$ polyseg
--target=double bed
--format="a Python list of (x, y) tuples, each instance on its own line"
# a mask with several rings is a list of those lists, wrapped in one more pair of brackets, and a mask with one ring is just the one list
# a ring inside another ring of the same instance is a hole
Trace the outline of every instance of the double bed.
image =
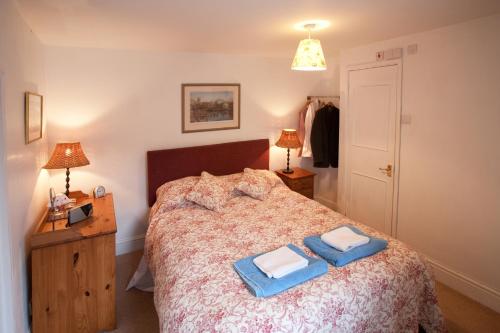
[[(268, 139), (148, 152), (148, 188), (151, 211), (145, 246), (145, 257), (154, 280), (154, 300), (162, 332), (417, 332), (421, 326), (426, 332), (440, 332), (445, 330), (435, 294), (433, 278), (424, 258), (403, 243), (356, 222), (288, 189), (284, 184), (278, 183), (271, 191), (266, 199), (261, 201), (234, 191), (222, 212), (214, 212), (184, 199), (186, 194), (194, 185), (202, 170), (221, 177), (229, 189), (237, 183), (244, 168), (269, 169), (269, 143)], [(351, 263), (343, 267), (330, 266), (327, 274), (268, 298), (257, 298), (250, 293), (233, 268), (233, 263), (242, 258), (292, 243), (301, 248), (309, 255), (315, 255), (302, 244), (306, 236), (323, 233), (341, 224), (351, 224), (370, 235), (388, 240), (387, 249), (372, 256)]]

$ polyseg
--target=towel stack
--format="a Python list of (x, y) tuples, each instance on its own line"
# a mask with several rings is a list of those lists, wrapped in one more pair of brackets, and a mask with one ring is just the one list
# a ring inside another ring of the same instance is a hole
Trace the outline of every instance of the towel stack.
[(335, 266), (343, 266), (351, 262), (374, 254), (386, 248), (388, 241), (368, 236), (352, 226), (346, 225), (321, 235), (312, 236), (304, 238), (304, 244), (314, 252), (325, 260), (307, 256), (301, 249), (291, 244), (263, 254), (251, 256), (234, 262), (234, 268), (252, 294), (257, 297), (266, 297), (274, 295), (324, 274), (328, 271), (327, 261)]
[[(234, 268), (252, 294), (257, 297), (268, 297), (279, 293), (324, 274), (329, 270), (326, 261), (316, 258), (307, 256), (302, 250), (292, 244), (288, 244), (286, 248), (307, 262), (303, 268), (296, 269), (302, 265), (302, 260), (297, 260), (297, 258), (281, 248), (275, 251), (279, 254), (284, 252), (287, 259), (282, 259), (276, 260), (275, 253), (270, 253), (252, 256), (239, 260), (234, 263)], [(264, 261), (262, 270), (255, 264), (255, 258), (260, 265)], [(292, 271), (292, 267), (297, 270)], [(282, 275), (287, 272), (288, 270), (288, 274)], [(264, 269), (267, 271), (265, 274)]]
[(312, 236), (304, 238), (304, 244), (315, 253), (320, 256), (333, 265), (339, 267), (343, 266), (351, 262), (377, 253), (387, 247), (387, 241), (382, 239), (368, 236), (356, 228), (350, 225), (346, 225), (319, 236)]
[(307, 259), (306, 259), (290, 249), (289, 247), (284, 246), (272, 251), (268, 252), (253, 259), (253, 263), (270, 278), (280, 278), (300, 269), (307, 267), (308, 263)]
[(321, 240), (327, 244), (335, 248), (340, 251), (344, 252), (359, 246), (366, 244), (370, 241), (370, 238), (366, 236), (358, 234), (354, 232), (346, 226), (343, 226), (321, 235)]

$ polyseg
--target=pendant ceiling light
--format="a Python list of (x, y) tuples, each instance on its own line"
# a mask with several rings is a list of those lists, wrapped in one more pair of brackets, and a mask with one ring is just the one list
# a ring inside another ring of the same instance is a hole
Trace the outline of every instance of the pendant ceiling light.
[(319, 71), (326, 70), (327, 67), (320, 41), (321, 40), (315, 39), (311, 39), (311, 31), (320, 29), (325, 26), (320, 26), (315, 23), (306, 23), (301, 26), (303, 31), (304, 30), (308, 31), (308, 38), (301, 40), (299, 44), (294, 58), (291, 67), (292, 70), (307, 71)]

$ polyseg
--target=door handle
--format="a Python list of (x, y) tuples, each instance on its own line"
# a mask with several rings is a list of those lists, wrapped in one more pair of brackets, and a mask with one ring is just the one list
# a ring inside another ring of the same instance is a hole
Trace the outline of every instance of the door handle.
[(385, 174), (389, 177), (392, 177), (392, 171), (393, 173), (392, 165), (390, 164), (388, 164), (386, 168), (379, 168), (380, 171)]

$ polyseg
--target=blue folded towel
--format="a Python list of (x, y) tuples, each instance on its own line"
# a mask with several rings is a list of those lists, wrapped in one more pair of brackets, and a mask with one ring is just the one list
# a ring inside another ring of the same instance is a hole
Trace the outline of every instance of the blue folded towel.
[(261, 254), (255, 255), (236, 261), (233, 265), (236, 271), (242, 279), (251, 293), (257, 297), (269, 297), (284, 291), (290, 288), (322, 275), (328, 271), (328, 265), (324, 260), (307, 256), (301, 249), (292, 244), (287, 244), (288, 248), (305, 258), (309, 261), (308, 266), (277, 279), (273, 278), (269, 278), (253, 263), (253, 259)]
[(386, 240), (368, 236), (353, 226), (349, 225), (345, 225), (355, 233), (369, 237), (370, 241), (366, 244), (356, 247), (345, 252), (340, 251), (330, 246), (321, 240), (320, 235), (311, 236), (304, 239), (304, 244), (315, 253), (320, 256), (333, 265), (339, 267), (343, 266), (351, 262), (374, 254), (386, 248), (388, 244)]

